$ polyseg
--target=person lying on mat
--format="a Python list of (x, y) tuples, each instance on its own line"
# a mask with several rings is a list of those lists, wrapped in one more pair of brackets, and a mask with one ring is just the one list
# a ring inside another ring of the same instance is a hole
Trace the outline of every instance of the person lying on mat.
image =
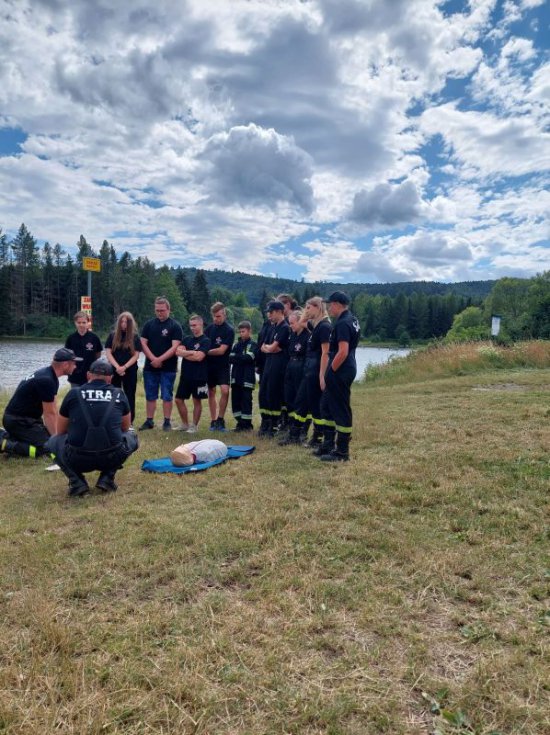
[(176, 466), (188, 466), (199, 463), (211, 462), (226, 457), (228, 453), (228, 448), (224, 443), (218, 440), (208, 439), (184, 443), (171, 452), (170, 456), (172, 463)]

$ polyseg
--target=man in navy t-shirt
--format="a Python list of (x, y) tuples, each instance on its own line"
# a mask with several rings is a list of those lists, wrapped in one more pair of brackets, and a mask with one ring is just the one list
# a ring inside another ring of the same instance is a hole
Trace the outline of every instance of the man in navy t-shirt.
[[(224, 417), (229, 397), (230, 371), (229, 357), (235, 336), (234, 328), (227, 321), (226, 309), (222, 302), (216, 302), (211, 306), (212, 322), (206, 329), (205, 334), (210, 339), (211, 345), (207, 360), (209, 393), (208, 397), (211, 420), (210, 431), (225, 431), (225, 425)], [(220, 394), (219, 405), (216, 401), (216, 386), (220, 386)]]

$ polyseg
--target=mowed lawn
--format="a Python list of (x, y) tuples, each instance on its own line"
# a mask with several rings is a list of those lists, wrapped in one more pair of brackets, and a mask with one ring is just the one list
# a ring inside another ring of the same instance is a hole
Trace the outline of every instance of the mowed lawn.
[[(233, 434), (213, 435), (233, 443), (256, 443), (255, 454), (195, 475), (159, 476), (140, 471), (142, 459), (164, 456), (188, 435), (151, 431), (141, 434), (141, 448), (119, 475), (119, 492), (70, 501), (62, 473), (45, 471), (46, 462), (0, 458), (0, 732), (8, 734), (198, 733), (211, 735), (314, 734), (546, 734), (550, 732), (549, 656), (550, 610), (549, 509), (550, 369), (499, 371), (410, 383), (354, 386), (355, 428), (350, 463), (326, 466), (300, 447), (281, 448), (274, 442)], [(208, 436), (206, 415), (200, 437)]]

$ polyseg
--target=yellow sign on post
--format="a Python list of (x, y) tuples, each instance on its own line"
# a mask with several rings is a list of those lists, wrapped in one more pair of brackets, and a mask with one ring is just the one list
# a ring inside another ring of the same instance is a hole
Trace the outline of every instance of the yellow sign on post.
[(83, 259), (83, 270), (87, 271), (100, 272), (101, 270), (101, 262), (99, 258), (85, 257)]

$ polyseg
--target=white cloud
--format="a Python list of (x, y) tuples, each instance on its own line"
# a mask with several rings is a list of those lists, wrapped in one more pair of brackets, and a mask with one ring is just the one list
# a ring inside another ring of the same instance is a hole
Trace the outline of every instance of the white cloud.
[[(550, 96), (550, 74), (536, 35), (524, 20), (543, 23), (539, 0), (507, 1), (505, 14), (495, 0), (478, 0), (451, 14), (451, 4), (425, 0), (236, 0), (207, 3), (198, 0), (116, 3), (105, 0), (0, 0), (0, 105), (3, 127), (20, 127), (28, 136), (19, 155), (0, 156), (1, 228), (14, 231), (23, 220), (36, 236), (71, 247), (81, 233), (98, 245), (106, 237), (117, 247), (164, 262), (239, 267), (258, 272), (270, 261), (314, 279), (345, 278), (368, 247), (369, 277), (420, 278), (477, 275), (476, 263), (494, 274), (501, 253), (525, 272), (530, 250), (538, 269), (548, 234), (544, 176), (550, 162), (547, 113)], [(312, 238), (305, 250), (284, 243), (310, 232)]]
[(278, 134), (273, 129), (264, 130), (252, 124), (232, 128), (229, 132), (215, 135), (207, 142), (201, 158), (210, 164), (209, 169), (203, 180), (207, 186), (210, 200), (223, 204), (252, 204), (273, 207), (283, 201), (310, 213), (313, 207), (312, 189), (309, 181), (312, 174), (312, 161), (309, 155), (295, 145), (293, 140)]

